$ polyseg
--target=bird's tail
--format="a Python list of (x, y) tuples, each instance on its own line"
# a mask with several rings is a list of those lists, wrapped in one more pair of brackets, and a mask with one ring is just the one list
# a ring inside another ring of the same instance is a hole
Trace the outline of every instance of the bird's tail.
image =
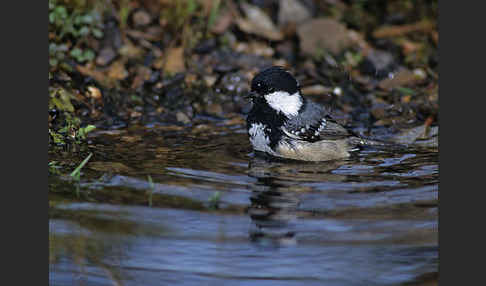
[(404, 145), (399, 144), (391, 142), (384, 141), (376, 139), (371, 139), (360, 137), (350, 137), (348, 143), (353, 146), (366, 147), (384, 148), (399, 149), (403, 149), (407, 147)]

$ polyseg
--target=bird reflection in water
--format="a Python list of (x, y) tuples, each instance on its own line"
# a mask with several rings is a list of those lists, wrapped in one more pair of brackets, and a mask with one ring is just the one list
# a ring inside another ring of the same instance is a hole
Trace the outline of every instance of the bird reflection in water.
[(312, 191), (309, 187), (304, 187), (299, 185), (300, 182), (319, 181), (341, 181), (345, 179), (345, 176), (332, 174), (329, 171), (347, 163), (344, 161), (338, 161), (318, 163), (305, 163), (271, 158), (267, 156), (255, 156), (250, 161), (248, 175), (257, 179), (257, 183), (252, 186), (253, 189), (250, 198), (250, 205), (247, 211), (253, 223), (249, 232), (250, 241), (254, 242), (256, 245), (267, 248), (278, 248), (284, 246), (291, 246), (297, 244), (297, 230), (299, 207), (300, 201), (299, 197), (301, 192)]
[(250, 240), (262, 246), (274, 247), (278, 247), (282, 245), (292, 245), (296, 244), (294, 224), (297, 217), (295, 213), (299, 202), (297, 194), (289, 192), (283, 192), (272, 182), (272, 178), (262, 178), (254, 189), (250, 198), (251, 204), (248, 210), (249, 215), (253, 222), (253, 226), (250, 230)]

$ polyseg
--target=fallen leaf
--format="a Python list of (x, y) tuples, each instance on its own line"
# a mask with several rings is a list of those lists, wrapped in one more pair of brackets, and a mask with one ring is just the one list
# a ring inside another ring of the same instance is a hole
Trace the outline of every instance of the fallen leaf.
[(228, 9), (224, 12), (219, 14), (211, 28), (211, 32), (218, 35), (223, 34), (233, 22), (234, 18), (233, 14)]
[(282, 32), (275, 26), (269, 16), (258, 7), (245, 3), (241, 3), (241, 7), (245, 13), (246, 18), (237, 18), (236, 22), (239, 28), (245, 32), (250, 34), (254, 34), (271, 40), (276, 41), (282, 40), (284, 36)]
[(423, 45), (419, 43), (415, 43), (408, 40), (403, 40), (401, 43), (401, 45), (402, 51), (404, 55), (408, 55), (419, 50), (423, 48)]
[(139, 135), (124, 135), (126, 136), (122, 136), (121, 135), (120, 140), (128, 143), (134, 143), (142, 140), (141, 136)]
[(113, 79), (117, 80), (121, 80), (125, 79), (128, 75), (128, 73), (125, 68), (124, 61), (120, 60), (119, 60), (110, 65), (109, 70), (108, 68), (107, 76)]
[(102, 72), (98, 70), (90, 68), (88, 65), (86, 66), (77, 65), (76, 68), (80, 73), (86, 76), (92, 77), (95, 80), (100, 84), (105, 87), (112, 88), (114, 85), (115, 81), (112, 79), (108, 77)]
[(165, 131), (179, 131), (184, 129), (184, 127), (183, 126), (173, 125), (156, 125), (158, 126), (154, 126), (150, 128), (154, 130)]
[(141, 86), (142, 86), (142, 84), (150, 78), (151, 74), (151, 70), (150, 68), (143, 66), (139, 66), (141, 67), (138, 67), (136, 76), (134, 78), (131, 87), (132, 89), (136, 89)]
[(244, 42), (240, 42), (235, 45), (234, 50), (237, 52), (241, 52), (250, 53), (259, 56), (271, 57), (273, 56), (275, 52), (271, 47), (266, 44), (261, 43), (259, 42), (253, 41), (248, 43)]
[(222, 104), (213, 103), (211, 103), (207, 105), (205, 109), (206, 113), (211, 114), (209, 115), (222, 116), (223, 114), (223, 109), (221, 105)]
[(396, 26), (389, 26), (381, 27), (375, 30), (371, 35), (375, 38), (380, 38), (395, 37), (404, 35), (409, 33), (418, 32), (427, 32), (432, 31), (435, 27), (434, 23), (427, 20), (424, 20), (413, 24)]
[(413, 72), (407, 69), (402, 69), (393, 75), (393, 77), (389, 78), (383, 79), (378, 85), (381, 89), (389, 91), (394, 88), (401, 87), (417, 83), (423, 80), (420, 76), (417, 75)]
[(165, 62), (165, 58), (162, 56), (160, 56), (156, 58), (152, 64), (152, 67), (156, 69), (161, 69), (163, 66)]
[(410, 103), (411, 99), (411, 95), (406, 95), (402, 97), (401, 100), (402, 103)]
[(132, 59), (136, 59), (141, 57), (142, 55), (143, 57), (144, 51), (140, 48), (139, 48), (134, 45), (128, 40), (124, 41), (126, 42), (119, 50), (119, 54), (125, 57)]
[(439, 33), (436, 31), (431, 31), (431, 36), (436, 46), (437, 44), (438, 46), (439, 40)]
[(166, 147), (157, 147), (155, 151), (157, 153), (167, 153), (171, 151), (171, 149)]
[(165, 60), (166, 60), (164, 65), (163, 66), (164, 71), (170, 73), (175, 74), (173, 73), (183, 72), (185, 69), (184, 58), (184, 54), (183, 56), (184, 51), (183, 47), (178, 47), (174, 48), (169, 48), (167, 52)]
[(246, 123), (246, 122), (243, 117), (239, 116), (237, 116), (230, 118), (231, 119), (225, 121), (225, 125), (231, 126), (232, 125), (241, 125)]

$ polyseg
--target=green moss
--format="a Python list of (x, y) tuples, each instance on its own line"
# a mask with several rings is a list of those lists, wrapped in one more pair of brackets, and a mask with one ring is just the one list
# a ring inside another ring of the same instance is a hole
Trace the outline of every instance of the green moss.
[(96, 56), (93, 47), (93, 40), (101, 39), (103, 36), (103, 26), (100, 8), (92, 1), (69, 1), (49, 0), (49, 63), (52, 70), (60, 69), (72, 71), (70, 66), (66, 62), (67, 58), (82, 63), (93, 60)]
[(95, 125), (87, 125), (82, 127), (82, 121), (74, 115), (74, 107), (71, 102), (73, 96), (64, 89), (58, 89), (57, 92), (52, 92), (49, 101), (49, 109), (57, 109), (61, 114), (60, 123), (48, 129), (48, 132), (52, 142), (56, 145), (81, 144), (84, 142), (88, 133), (96, 129)]

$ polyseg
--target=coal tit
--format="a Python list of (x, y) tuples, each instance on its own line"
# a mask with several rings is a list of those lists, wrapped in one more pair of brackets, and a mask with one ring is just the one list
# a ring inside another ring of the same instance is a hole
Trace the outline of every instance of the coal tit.
[(250, 97), (253, 105), (247, 117), (247, 129), (250, 141), (255, 151), (262, 152), (278, 157), (297, 160), (310, 161), (325, 161), (349, 157), (351, 151), (358, 150), (360, 145), (365, 145), (368, 140), (361, 138), (337, 123), (330, 115), (328, 110), (301, 95), (299, 83), (290, 73), (278, 66), (272, 66), (261, 71), (252, 80)]

